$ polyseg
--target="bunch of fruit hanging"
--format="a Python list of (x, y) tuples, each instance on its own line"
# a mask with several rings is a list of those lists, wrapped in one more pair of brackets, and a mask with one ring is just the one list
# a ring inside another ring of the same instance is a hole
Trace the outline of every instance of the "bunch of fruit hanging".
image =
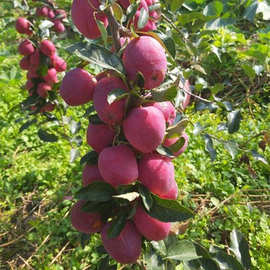
[[(80, 161), (84, 166), (82, 176), (82, 187), (75, 196), (78, 200), (73, 206), (71, 212), (71, 224), (79, 231), (87, 234), (100, 233), (104, 248), (119, 263), (135, 263), (140, 257), (143, 239), (159, 241), (167, 237), (171, 229), (171, 222), (182, 221), (191, 217), (192, 213), (177, 201), (178, 187), (175, 180), (173, 159), (184, 152), (188, 144), (188, 136), (184, 131), (188, 121), (183, 116), (183, 111), (189, 101), (189, 95), (179, 88), (188, 88), (188, 83), (184, 83), (177, 74), (168, 72), (167, 57), (172, 57), (156, 31), (160, 15), (159, 4), (154, 0), (142, 0), (132, 3), (128, 0), (111, 1), (85, 0), (74, 0), (71, 9), (72, 20), (79, 31), (89, 40), (73, 46), (73, 51), (87, 63), (97, 64), (105, 69), (94, 77), (81, 66), (68, 71), (63, 79), (60, 89), (60, 95), (69, 106), (77, 106), (90, 103), (89, 125), (87, 131), (87, 142), (92, 149)], [(96, 44), (99, 37), (104, 46)], [(178, 97), (182, 92), (182, 99)]]

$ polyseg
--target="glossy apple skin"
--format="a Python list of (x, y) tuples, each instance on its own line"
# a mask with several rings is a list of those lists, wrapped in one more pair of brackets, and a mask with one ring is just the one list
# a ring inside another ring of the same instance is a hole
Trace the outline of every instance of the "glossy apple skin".
[(132, 146), (139, 151), (143, 153), (149, 153), (154, 151), (162, 142), (165, 135), (165, 131), (166, 127), (165, 119), (162, 112), (158, 109), (153, 106), (148, 106), (146, 107), (138, 107), (131, 110), (128, 114), (126, 118), (123, 122), (123, 129), (125, 137)]
[(93, 93), (96, 85), (96, 81), (95, 79), (91, 74), (84, 70), (80, 68), (75, 68), (66, 73), (65, 77), (64, 77), (60, 87), (60, 94), (61, 96), (68, 105), (73, 106), (77, 106), (85, 104), (90, 101), (91, 101), (93, 97)]
[[(107, 18), (104, 13), (100, 12), (99, 11), (96, 15), (95, 11), (88, 2), (89, 1), (83, 0), (73, 0), (72, 6), (71, 9), (71, 14), (73, 22), (79, 31), (86, 37), (90, 39), (95, 39), (100, 37), (101, 35), (100, 31), (95, 20), (95, 16), (98, 20), (102, 21), (105, 27), (109, 26), (108, 25), (108, 21)], [(100, 4), (101, 3), (97, 0), (90, 0), (92, 5), (96, 8), (98, 8)]]
[(87, 133), (87, 141), (88, 145), (92, 147), (95, 151), (99, 153), (106, 147), (111, 146), (112, 143), (114, 138), (115, 134), (114, 130), (109, 126), (104, 124), (91, 124), (91, 122), (88, 126)]
[(138, 72), (142, 73), (144, 77), (144, 89), (152, 89), (159, 86), (164, 80), (167, 69), (167, 61), (165, 51), (164, 49), (157, 40), (149, 36), (141, 36), (136, 38), (135, 38), (129, 42), (123, 53), (123, 63), (127, 73), (128, 79), (132, 81), (135, 81)]
[(101, 174), (104, 180), (110, 184), (116, 187), (120, 185), (126, 185), (135, 182), (138, 177), (138, 167), (135, 155), (129, 146), (122, 144), (121, 145), (109, 147), (105, 148), (99, 155), (98, 162), (98, 166)]
[(103, 221), (102, 223), (101, 217), (99, 213), (88, 213), (81, 210), (81, 208), (84, 204), (86, 202), (82, 201), (78, 201), (78, 202), (74, 204), (71, 210), (71, 222), (74, 228), (80, 232), (87, 233), (85, 234), (100, 232), (103, 226)]
[(108, 230), (112, 223), (107, 223), (103, 228), (101, 233), (101, 237), (104, 247), (109, 254), (113, 258), (117, 261), (123, 264), (127, 264), (136, 263), (136, 262), (140, 255), (142, 242), (141, 236), (132, 222), (128, 221), (118, 237), (113, 238), (109, 238), (107, 234)]
[(171, 226), (171, 224), (166, 222), (162, 222), (154, 218), (147, 214), (145, 210), (139, 205), (136, 210), (136, 213), (133, 218), (134, 223), (137, 229), (146, 239), (150, 240), (159, 241), (165, 239), (169, 234)]
[(159, 196), (162, 196), (170, 191), (173, 186), (174, 176), (174, 166), (172, 162), (167, 157), (154, 153), (144, 154), (138, 163), (139, 167), (139, 181), (149, 189), (153, 193)]
[(93, 95), (93, 99), (94, 107), (100, 119), (105, 123), (111, 126), (117, 125), (121, 123), (124, 117), (125, 109), (125, 104), (126, 98), (123, 98), (110, 104), (107, 102), (107, 97), (110, 91), (117, 89), (122, 89), (120, 90), (128, 91), (126, 86), (122, 80), (119, 77), (111, 76), (109, 77), (104, 77), (98, 81)]

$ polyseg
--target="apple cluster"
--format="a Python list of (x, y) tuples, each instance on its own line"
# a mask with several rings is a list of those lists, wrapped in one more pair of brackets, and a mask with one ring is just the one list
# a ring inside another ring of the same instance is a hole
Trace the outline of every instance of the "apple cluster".
[[(66, 103), (71, 106), (77, 106), (92, 102), (99, 121), (94, 123), (90, 121), (87, 131), (87, 143), (97, 153), (97, 164), (85, 164), (82, 175), (82, 186), (86, 187), (97, 182), (105, 182), (117, 190), (123, 186), (141, 184), (155, 195), (163, 199), (176, 200), (178, 195), (178, 188), (175, 178), (172, 159), (180, 155), (188, 146), (188, 136), (184, 133), (178, 136), (170, 137), (166, 136), (168, 128), (174, 125), (177, 114), (176, 109), (170, 101), (157, 102), (151, 99), (150, 90), (160, 86), (164, 81), (167, 70), (167, 61), (165, 49), (154, 37), (144, 35), (125, 40), (126, 46), (122, 47), (123, 52), (121, 56), (123, 65), (126, 73), (124, 78), (111, 70), (106, 70), (95, 76), (78, 67), (67, 72), (60, 87), (60, 94)], [(123, 229), (117, 237), (109, 237), (108, 233), (112, 225), (113, 215), (104, 217), (101, 212), (87, 212), (82, 209), (86, 202), (81, 200), (75, 203), (71, 210), (71, 221), (74, 228), (83, 233), (101, 233), (101, 238), (105, 249), (115, 260), (121, 263), (135, 263), (140, 256), (143, 237), (148, 240), (158, 241), (167, 237), (170, 231), (171, 226), (170, 222), (163, 222), (150, 216), (138, 197), (135, 212), (129, 217)], [(106, 15), (98, 11), (99, 2), (91, 0), (92, 5), (82, 0), (74, 0), (72, 7), (72, 17), (75, 25), (84, 36), (94, 39), (101, 35), (96, 24), (95, 17), (104, 22), (104, 26), (108, 24)], [(157, 150), (159, 146), (169, 147), (176, 144), (180, 140), (184, 140), (182, 147), (173, 152), (170, 157), (160, 154)], [(159, 13), (153, 13), (149, 20), (148, 30), (155, 29), (155, 18)], [(147, 8), (156, 1), (142, 0), (138, 8), (138, 13), (142, 7)], [(121, 90), (121, 96), (110, 101), (111, 93)], [(143, 80), (142, 85), (137, 84), (138, 74), (142, 74)], [(126, 9), (129, 5), (129, 1), (118, 1)], [(135, 13), (133, 21), (135, 25), (139, 14)], [(135, 95), (137, 99), (134, 103), (130, 101)]]
[(62, 9), (57, 9), (53, 10), (53, 9), (47, 6), (43, 6), (36, 9), (36, 15), (39, 17), (43, 17), (53, 22), (53, 29), (58, 33), (63, 33), (65, 30), (65, 26), (63, 22), (63, 21), (67, 16), (66, 11)]
[[(19, 64), (22, 70), (27, 70), (27, 81), (24, 87), (28, 90), (29, 96), (38, 97), (35, 105), (30, 108), (36, 112), (48, 112), (54, 110), (55, 106), (50, 100), (50, 96), (53, 92), (55, 84), (58, 83), (57, 73), (62, 72), (66, 70), (66, 62), (62, 58), (58, 56), (55, 46), (52, 41), (45, 39), (40, 42), (29, 38), (30, 39), (25, 39), (19, 44), (18, 51), (23, 56)], [(26, 34), (31, 36), (33, 32), (31, 27), (31, 23), (25, 18), (21, 17), (16, 20), (16, 28), (19, 33)]]
[[(74, 0), (72, 4), (71, 13), (72, 19), (75, 25), (80, 32), (86, 37), (90, 39), (94, 39), (99, 38), (101, 34), (98, 26), (96, 20), (102, 22), (105, 28), (108, 26), (108, 19), (105, 13), (99, 10), (99, 6), (100, 4), (98, 0), (91, 0), (87, 1), (83, 0)], [(156, 0), (140, 0), (138, 8), (135, 14), (132, 18), (128, 23), (128, 26), (134, 26), (135, 30), (138, 30), (146, 32), (156, 30), (156, 23), (160, 16), (159, 12), (155, 10), (150, 10), (150, 7), (155, 4)], [(147, 12), (149, 17), (146, 23), (142, 28), (138, 29), (138, 23), (140, 15), (143, 8)], [(130, 0), (119, 0), (117, 1), (125, 11), (130, 5)]]

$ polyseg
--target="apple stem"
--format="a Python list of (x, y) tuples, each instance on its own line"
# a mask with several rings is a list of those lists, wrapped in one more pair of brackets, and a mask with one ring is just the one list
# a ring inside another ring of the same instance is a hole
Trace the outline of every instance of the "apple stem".
[(106, 15), (108, 19), (110, 28), (112, 35), (115, 51), (117, 52), (119, 51), (121, 47), (120, 40), (120, 34), (123, 36), (127, 36), (131, 37), (132, 35), (131, 31), (128, 29), (122, 26), (116, 19), (113, 14), (113, 11), (111, 6), (105, 10)]
[(111, 7), (108, 7), (108, 8), (105, 13), (106, 13), (109, 23), (109, 24), (111, 31), (114, 45), (116, 52), (120, 50), (121, 47), (120, 42), (120, 33), (119, 31), (120, 27), (119, 23), (118, 23), (113, 15), (113, 12)]

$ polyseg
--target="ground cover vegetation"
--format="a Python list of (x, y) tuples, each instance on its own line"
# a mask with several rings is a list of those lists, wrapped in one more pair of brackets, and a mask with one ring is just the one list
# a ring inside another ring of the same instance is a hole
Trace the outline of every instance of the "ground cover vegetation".
[(270, 268), (269, 207), (270, 144), (269, 69), (269, 32), (270, 6), (267, 1), (138, 1), (14, 1), (3, 1), (0, 7), (1, 25), (0, 65), (1, 105), (0, 128), (1, 132), (0, 233), (0, 268), (7, 269), (266, 269)]

